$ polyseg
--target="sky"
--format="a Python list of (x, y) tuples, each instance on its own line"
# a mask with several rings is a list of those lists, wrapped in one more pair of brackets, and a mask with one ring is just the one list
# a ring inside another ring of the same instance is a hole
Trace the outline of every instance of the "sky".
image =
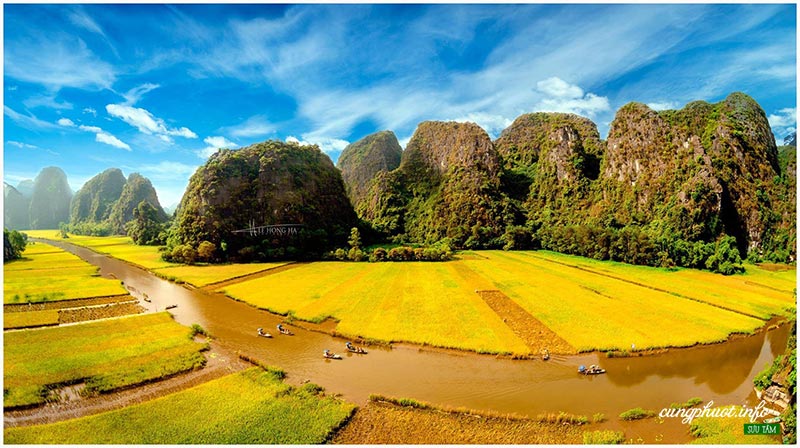
[(393, 130), (404, 147), (419, 123), (428, 120), (471, 121), (481, 125), (493, 139), (520, 114), (538, 111), (572, 112), (591, 118), (604, 138), (618, 108), (634, 100), (658, 109), (679, 108), (693, 100), (720, 101), (733, 91), (745, 91), (763, 106), (778, 141), (796, 128), (796, 5), (546, 5), (63, 5), (4, 5), (4, 9), (3, 128), (3, 177), (11, 185), (34, 177), (42, 168), (55, 165), (63, 168), (74, 191), (99, 172), (112, 167), (143, 174), (153, 182), (163, 206), (176, 206), (193, 172), (219, 147), (234, 149), (270, 139), (315, 143), (336, 162), (344, 146), (376, 131)]

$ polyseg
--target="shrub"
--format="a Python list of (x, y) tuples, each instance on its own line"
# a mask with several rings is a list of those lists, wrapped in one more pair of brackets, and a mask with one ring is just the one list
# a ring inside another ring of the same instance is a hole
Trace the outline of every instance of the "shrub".
[(645, 410), (641, 408), (634, 408), (629, 410), (625, 411), (619, 415), (620, 419), (625, 420), (637, 420), (651, 417), (655, 416), (655, 411)]
[(200, 260), (207, 261), (213, 261), (216, 250), (216, 245), (208, 241), (202, 241), (199, 245), (197, 251), (197, 255)]
[(370, 261), (373, 262), (377, 262), (386, 261), (387, 257), (387, 252), (384, 248), (380, 247), (376, 248), (375, 248), (370, 256)]

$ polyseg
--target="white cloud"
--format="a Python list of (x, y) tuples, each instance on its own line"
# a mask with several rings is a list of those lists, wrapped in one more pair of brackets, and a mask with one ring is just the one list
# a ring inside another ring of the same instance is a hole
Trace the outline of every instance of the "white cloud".
[(317, 145), (324, 153), (333, 153), (342, 151), (351, 142), (341, 139), (321, 136), (317, 136), (312, 134), (303, 134), (301, 140), (294, 136), (289, 136), (284, 140), (288, 143), (294, 143), (302, 145)]
[(495, 138), (506, 128), (512, 124), (513, 120), (499, 115), (494, 115), (480, 112), (482, 113), (470, 113), (463, 117), (455, 119), (452, 121), (463, 122), (472, 122), (477, 124), (486, 131), (491, 136)]
[(95, 117), (97, 116), (97, 113), (95, 109), (90, 107), (86, 107), (88, 108), (84, 108), (82, 112), (85, 114), (90, 114)]
[(768, 120), (771, 126), (775, 128), (787, 127), (791, 126), (795, 126), (797, 122), (796, 112), (797, 112), (796, 108), (785, 108), (780, 110), (775, 114), (771, 114), (768, 116)]
[(136, 128), (142, 133), (149, 135), (156, 135), (167, 143), (171, 142), (170, 136), (178, 136), (186, 138), (197, 138), (196, 134), (186, 127), (174, 128), (169, 128), (162, 119), (155, 117), (147, 110), (123, 104), (107, 104), (106, 109), (109, 114), (122, 120), (132, 126)]
[(117, 76), (113, 67), (95, 56), (88, 48), (84, 41), (76, 37), (64, 33), (56, 34), (49, 34), (38, 31), (34, 34), (5, 41), (5, 75), (18, 80), (42, 85), (56, 92), (64, 87), (87, 88), (110, 88)]
[(552, 77), (537, 83), (537, 90), (546, 97), (537, 103), (534, 107), (537, 111), (550, 112), (562, 112), (593, 116), (598, 113), (610, 110), (610, 106), (608, 98), (589, 93), (584, 95), (584, 91), (579, 87), (568, 83), (556, 77)]
[(38, 146), (16, 141), (7, 141), (6, 144), (8, 145), (15, 146), (22, 149), (38, 149)]
[[(131, 151), (130, 146), (113, 135), (99, 127), (86, 125), (79, 125), (77, 128), (85, 132), (94, 133), (96, 142), (107, 144), (114, 147)], [(71, 120), (67, 118), (60, 118), (57, 122), (60, 126), (67, 127), (76, 127), (75, 123)]]
[(649, 108), (655, 111), (672, 110), (677, 109), (679, 106), (677, 102), (671, 101), (667, 101), (663, 102), (655, 102), (646, 104)]
[(80, 7), (74, 7), (69, 13), (67, 17), (73, 24), (79, 27), (102, 36), (105, 37), (105, 34), (99, 25)]
[(4, 114), (10, 118), (15, 122), (22, 127), (33, 130), (42, 129), (54, 129), (58, 127), (55, 124), (38, 119), (34, 114), (25, 115), (15, 111), (8, 106), (4, 105)]
[(116, 137), (110, 134), (104, 132), (96, 133), (96, 141), (110, 145), (118, 148), (123, 149), (130, 151), (131, 150), (130, 146), (120, 140)]
[(209, 145), (209, 146), (200, 150), (196, 151), (197, 156), (203, 158), (208, 158), (213, 154), (219, 149), (223, 148), (230, 149), (234, 149), (239, 147), (239, 145), (233, 142), (228, 140), (224, 137), (220, 136), (209, 136), (204, 139), (204, 142)]
[(249, 118), (239, 125), (223, 128), (226, 132), (235, 137), (254, 137), (267, 135), (275, 132), (275, 126), (269, 122), (265, 116), (261, 115), (256, 115)]
[(557, 77), (551, 77), (537, 82), (537, 90), (548, 96), (556, 98), (564, 98), (571, 99), (583, 97), (584, 93), (580, 87), (570, 84)]

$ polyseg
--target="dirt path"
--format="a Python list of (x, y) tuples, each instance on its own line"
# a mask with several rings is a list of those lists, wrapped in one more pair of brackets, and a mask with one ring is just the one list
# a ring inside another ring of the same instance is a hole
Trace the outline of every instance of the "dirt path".
[(503, 293), (497, 290), (478, 290), (478, 294), (520, 339), (529, 347), (534, 354), (539, 354), (541, 350), (545, 349), (554, 354), (575, 354), (576, 350), (568, 343), (540, 321), (525, 310)]
[(231, 278), (206, 285), (198, 289), (213, 291), (215, 291), (231, 285), (259, 278), (298, 267), (309, 263), (305, 262), (292, 262), (280, 266), (269, 268), (249, 274)]
[(206, 353), (207, 364), (204, 368), (160, 381), (117, 392), (84, 398), (68, 391), (65, 395), (69, 395), (71, 399), (26, 410), (4, 412), (4, 427), (26, 426), (49, 423), (92, 415), (117, 409), (147, 401), (189, 388), (246, 368), (250, 366), (235, 355), (225, 351), (212, 341), (211, 345), (212, 349)]

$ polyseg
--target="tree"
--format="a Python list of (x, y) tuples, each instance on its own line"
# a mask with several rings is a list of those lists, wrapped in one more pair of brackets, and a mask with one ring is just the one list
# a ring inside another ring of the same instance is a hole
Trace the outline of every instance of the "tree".
[(352, 248), (359, 249), (361, 246), (361, 241), (360, 234), (359, 230), (355, 227), (354, 226), (351, 230), (349, 240), (348, 238), (348, 243), (351, 247)]
[(211, 261), (214, 259), (214, 255), (216, 250), (216, 246), (212, 243), (208, 241), (202, 241), (198, 247), (197, 253), (200, 260), (207, 261)]
[(9, 232), (7, 229), (4, 229), (4, 261), (8, 261), (20, 258), (27, 244), (27, 235), (14, 230)]
[(127, 232), (137, 245), (156, 245), (164, 243), (159, 238), (162, 229), (158, 217), (158, 212), (148, 201), (142, 200), (133, 211), (134, 219), (126, 225)]

